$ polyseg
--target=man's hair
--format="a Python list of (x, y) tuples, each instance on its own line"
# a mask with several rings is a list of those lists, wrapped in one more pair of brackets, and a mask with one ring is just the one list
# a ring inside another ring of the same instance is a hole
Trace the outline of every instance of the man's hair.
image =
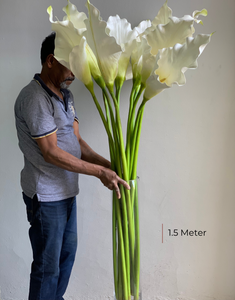
[(55, 38), (56, 34), (57, 33), (53, 32), (43, 40), (41, 48), (41, 64), (45, 63), (48, 55), (52, 54), (54, 55), (55, 42)]

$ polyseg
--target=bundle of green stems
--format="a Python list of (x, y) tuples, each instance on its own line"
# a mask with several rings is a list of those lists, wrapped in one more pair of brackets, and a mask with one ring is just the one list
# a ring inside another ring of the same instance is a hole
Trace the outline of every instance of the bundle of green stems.
[(96, 97), (94, 92), (90, 89), (91, 94), (102, 120), (108, 136), (111, 164), (112, 169), (123, 179), (128, 182), (130, 186), (130, 190), (126, 189), (120, 185), (121, 198), (117, 199), (116, 193), (113, 192), (112, 232), (113, 238), (113, 260), (114, 280), (115, 296), (117, 300), (122, 300), (139, 299), (140, 265), (139, 219), (138, 204), (137, 167), (138, 153), (143, 115), (145, 104), (148, 101), (144, 98), (141, 103), (138, 103), (141, 95), (145, 87), (133, 79), (133, 86), (130, 96), (126, 135), (126, 143), (124, 146), (123, 132), (121, 123), (120, 108), (120, 94), (122, 85), (116, 79), (115, 84), (115, 94), (112, 87), (102, 87), (104, 106), (103, 111)]

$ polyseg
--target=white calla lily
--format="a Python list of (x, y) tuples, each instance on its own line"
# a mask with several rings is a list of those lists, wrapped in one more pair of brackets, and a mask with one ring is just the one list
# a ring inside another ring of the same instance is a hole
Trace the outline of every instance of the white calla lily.
[(131, 58), (132, 71), (133, 75), (133, 79), (136, 81), (136, 80), (140, 81), (141, 79), (141, 72), (143, 63), (142, 58), (142, 51), (141, 53), (142, 48), (142, 44), (141, 42), (137, 42), (137, 46), (132, 53)]
[(121, 19), (118, 15), (109, 17), (106, 30), (107, 34), (114, 37), (117, 43), (117, 44), (121, 46), (122, 52), (118, 64), (118, 70), (117, 77), (123, 82), (125, 78), (128, 79), (132, 78), (132, 72), (127, 71), (131, 54), (134, 49), (138, 46), (136, 41), (140, 41), (139, 35), (143, 33), (147, 28), (151, 26), (151, 21), (143, 21), (136, 27), (132, 31), (131, 24), (125, 19)]
[(186, 81), (184, 73), (185, 73), (187, 69), (194, 69), (198, 67), (197, 59), (201, 54), (210, 40), (211, 35), (198, 35), (193, 38), (191, 37), (187, 38), (185, 45), (177, 44), (173, 47), (167, 48), (160, 50), (157, 56), (157, 62), (158, 68), (154, 72), (148, 79), (146, 83), (146, 89), (144, 94), (144, 98), (149, 99), (158, 94), (165, 89), (172, 86), (175, 83), (180, 86), (185, 84)]
[(112, 89), (117, 73), (118, 69), (118, 61), (120, 57), (121, 53), (121, 48), (116, 42), (114, 37), (111, 37), (106, 34), (106, 22), (101, 19), (99, 10), (96, 8), (88, 1), (87, 6), (89, 14), (89, 19), (85, 20), (85, 22), (87, 29), (83, 34), (84, 34), (90, 47), (96, 56), (100, 70), (107, 86)]
[[(105, 88), (105, 83), (100, 70), (98, 64), (96, 57), (93, 52), (89, 45), (86, 42), (86, 50), (87, 60), (89, 65), (90, 71), (92, 76), (96, 82), (101, 88)], [(83, 38), (85, 38), (84, 36)]]
[(157, 70), (155, 70), (155, 74), (159, 76), (159, 81), (163, 83), (163, 82), (170, 86), (174, 83), (181, 85), (185, 84), (186, 81), (184, 73), (188, 68), (194, 69), (198, 66), (197, 59), (200, 55), (210, 40), (210, 35), (197, 35), (195, 38), (189, 37), (184, 45), (176, 44), (173, 48), (169, 48), (161, 50), (160, 58), (158, 61), (158, 66), (159, 66)]
[(131, 29), (131, 25), (126, 19), (122, 19), (117, 15), (115, 16), (111, 16), (108, 18), (106, 32), (108, 35), (114, 37), (117, 43), (121, 48), (122, 52), (118, 61), (118, 67), (117, 78), (119, 78), (120, 82), (123, 82), (125, 79), (131, 53), (135, 46), (134, 40), (135, 41), (137, 34), (137, 33)]
[(143, 68), (143, 58), (142, 56), (144, 52), (146, 52), (144, 49), (146, 45), (144, 42), (142, 45), (142, 36), (143, 32), (145, 32), (147, 28), (151, 27), (151, 21), (148, 20), (140, 22), (140, 24), (133, 29), (134, 36), (135, 38), (132, 43), (131, 61), (131, 65), (129, 62), (126, 73), (126, 78), (127, 80), (133, 78), (136, 80), (137, 78), (141, 78), (141, 72)]
[[(91, 87), (92, 85), (91, 75), (100, 86), (104, 87), (105, 85), (101, 77), (101, 73), (99, 69), (96, 57), (87, 43), (86, 38), (79, 34), (79, 27), (75, 28), (72, 21), (74, 21), (76, 26), (83, 23), (79, 22), (85, 19), (84, 14), (78, 12), (75, 6), (68, 1), (68, 5), (63, 9), (67, 15), (62, 21), (53, 21), (53, 11), (51, 5), (47, 10), (49, 17), (50, 21), (52, 24), (52, 30), (56, 32), (55, 47), (55, 58), (63, 65), (72, 71), (78, 79), (82, 81), (87, 87)], [(80, 27), (81, 32), (85, 32), (84, 27)], [(76, 18), (78, 21), (76, 24)]]
[(142, 38), (142, 47), (143, 51), (142, 58), (143, 64), (142, 62), (141, 78), (141, 82), (144, 86), (146, 82), (146, 81), (151, 74), (153, 69), (155, 65), (156, 60), (156, 56), (151, 54), (151, 49), (148, 44), (146, 39), (144, 38)]
[(82, 37), (80, 44), (74, 47), (72, 51), (69, 56), (69, 61), (70, 69), (79, 80), (81, 80), (90, 91), (93, 92), (93, 87), (92, 76), (96, 82), (103, 88), (105, 87), (105, 84), (101, 75), (96, 58), (94, 54), (88, 44), (85, 37)]
[[(171, 18), (173, 17), (171, 8), (167, 5), (168, 0), (166, 0), (166, 1), (159, 11), (157, 15), (152, 22), (152, 29), (158, 25), (162, 24), (163, 25), (168, 24)], [(193, 12), (192, 16), (195, 22), (203, 25), (203, 23), (202, 21), (197, 19), (199, 15), (206, 16), (207, 16), (207, 10), (205, 9), (203, 9), (200, 11), (197, 10)]]
[(151, 48), (148, 43), (146, 39), (142, 37), (141, 41), (136, 43), (136, 47), (133, 51), (131, 57), (132, 68), (133, 74), (133, 78), (137, 80), (141, 80), (141, 83), (145, 85), (145, 82), (152, 72), (156, 60), (155, 56), (151, 54)]
[(55, 47), (55, 51), (54, 55), (57, 60), (66, 67), (70, 69), (69, 62), (69, 55), (73, 48), (79, 44), (81, 40), (81, 37), (73, 25), (73, 23), (68, 20), (60, 21), (53, 21), (53, 11), (52, 6), (48, 7), (47, 11), (49, 15), (49, 19), (52, 24), (52, 31), (56, 32)]
[(152, 54), (157, 54), (158, 50), (164, 48), (173, 47), (177, 43), (181, 44), (185, 43), (187, 37), (192, 37), (196, 29), (192, 26), (194, 22), (198, 23), (203, 24), (201, 20), (197, 20), (200, 15), (207, 16), (207, 11), (208, 10), (204, 9), (200, 11), (197, 10), (193, 12), (192, 16), (186, 14), (183, 18), (179, 18), (172, 16), (172, 11), (167, 5), (167, 0), (160, 10), (155, 18), (152, 22), (152, 26), (146, 29), (147, 30), (143, 33), (147, 38), (148, 42), (152, 48)]
[(92, 86), (92, 81), (90, 69), (89, 64), (87, 59), (86, 44), (87, 46), (86, 39), (82, 37), (80, 44), (74, 47), (69, 56), (70, 69), (76, 77), (80, 80), (88, 87)]

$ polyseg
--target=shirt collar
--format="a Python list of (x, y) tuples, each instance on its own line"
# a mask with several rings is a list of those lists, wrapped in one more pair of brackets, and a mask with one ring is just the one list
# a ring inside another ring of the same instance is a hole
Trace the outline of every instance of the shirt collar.
[[(59, 95), (57, 95), (50, 89), (48, 87), (43, 81), (40, 77), (40, 74), (35, 74), (34, 78), (33, 78), (38, 84), (42, 86), (42, 87), (51, 97), (53, 96), (60, 100), (61, 101), (60, 97), (57, 96)], [(67, 111), (68, 105), (68, 101), (70, 93), (67, 89), (60, 89), (61, 93), (62, 92), (64, 100), (63, 102), (64, 102), (66, 113)]]

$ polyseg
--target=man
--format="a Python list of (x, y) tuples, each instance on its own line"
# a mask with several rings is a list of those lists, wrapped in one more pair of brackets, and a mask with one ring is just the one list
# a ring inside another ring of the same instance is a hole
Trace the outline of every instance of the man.
[(30, 223), (29, 235), (33, 252), (33, 260), (30, 278), (29, 300), (62, 300), (67, 287), (75, 256), (77, 244), (76, 209), (76, 196), (79, 192), (78, 183), (78, 173), (95, 176), (108, 188), (115, 191), (120, 199), (119, 183), (129, 188), (128, 184), (120, 178), (110, 168), (110, 162), (93, 151), (81, 137), (79, 133), (79, 126), (72, 93), (67, 89), (74, 79), (73, 73), (57, 61), (54, 56), (54, 48), (55, 34), (53, 33), (43, 41), (41, 49), (41, 57), (42, 69), (40, 74), (36, 74), (33, 79), (20, 93), (15, 104), (15, 111), (16, 125), (20, 148), (24, 155), (24, 167), (21, 173), (21, 184), (23, 191), (23, 196), (27, 210), (27, 216)]

